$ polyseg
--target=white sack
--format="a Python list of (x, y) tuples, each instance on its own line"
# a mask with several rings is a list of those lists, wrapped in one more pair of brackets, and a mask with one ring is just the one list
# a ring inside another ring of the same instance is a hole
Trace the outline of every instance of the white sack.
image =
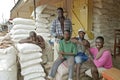
[(44, 73), (44, 71), (43, 67), (39, 64), (37, 65), (35, 65), (22, 69), (21, 73), (22, 75), (26, 75), (36, 73), (41, 72), (39, 73)]
[(28, 34), (32, 31), (36, 31), (34, 30), (29, 30), (21, 29), (17, 29), (19, 30), (14, 30), (12, 31), (12, 35), (17, 35)]
[(42, 49), (37, 45), (28, 43), (24, 43), (22, 44), (17, 44), (17, 48), (20, 53), (32, 53), (42, 51)]
[[(48, 14), (38, 14), (38, 16), (36, 17), (41, 18), (47, 18), (51, 16)], [(36, 13), (36, 15), (37, 15), (37, 14)]]
[(33, 80), (47, 80), (43, 77), (37, 77), (39, 78), (30, 79)]
[(16, 64), (16, 55), (14, 54), (7, 54), (5, 55), (0, 55), (0, 70), (7, 70), (8, 69), (15, 64)]
[(19, 25), (14, 25), (12, 29), (13, 30), (23, 29), (26, 30), (35, 30), (36, 27), (32, 25), (28, 25), (18, 24)]
[(28, 80), (33, 79), (39, 77), (45, 77), (47, 75), (44, 73), (35, 73), (27, 75), (24, 77), (24, 80)]
[(35, 21), (30, 19), (18, 18), (17, 18), (13, 19), (13, 21), (14, 25), (19, 24), (23, 24), (34, 25), (35, 23)]
[(8, 69), (10, 70), (5, 70), (1, 71), (0, 69), (0, 80), (17, 80), (17, 65), (13, 65), (13, 66)]
[(46, 24), (50, 22), (46, 19), (44, 18), (36, 18), (36, 20), (37, 22)]
[(19, 34), (17, 35), (11, 35), (11, 37), (14, 41), (14, 38), (16, 40), (17, 39), (22, 40), (20, 39), (25, 39), (30, 36), (28, 35), (30, 34)]
[(36, 59), (24, 62), (20, 62), (21, 66), (21, 68), (23, 68), (31, 66), (37, 64), (41, 64), (39, 63), (43, 61), (41, 60), (43, 59), (40, 58)]
[(51, 31), (48, 29), (37, 28), (36, 31), (38, 33), (49, 33)]
[(49, 33), (37, 33), (37, 34), (42, 36), (43, 37), (50, 37), (52, 35)]
[(35, 25), (36, 27), (41, 28), (48, 28), (50, 26), (48, 24), (36, 22)]
[(37, 52), (35, 53), (25, 54), (19, 53), (19, 57), (21, 62), (26, 62), (24, 61), (32, 60), (37, 58), (41, 58), (42, 54), (43, 53)]

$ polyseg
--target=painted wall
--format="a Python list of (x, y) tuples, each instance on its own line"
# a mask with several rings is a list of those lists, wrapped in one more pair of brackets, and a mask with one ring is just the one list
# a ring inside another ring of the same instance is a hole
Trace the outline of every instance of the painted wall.
[(95, 37), (99, 36), (99, 35), (104, 37), (105, 39), (105, 45), (113, 51), (114, 45), (114, 29), (118, 29), (119, 28), (120, 30), (120, 0), (92, 0), (94, 1), (93, 4), (94, 4), (93, 9), (93, 31), (95, 35)]

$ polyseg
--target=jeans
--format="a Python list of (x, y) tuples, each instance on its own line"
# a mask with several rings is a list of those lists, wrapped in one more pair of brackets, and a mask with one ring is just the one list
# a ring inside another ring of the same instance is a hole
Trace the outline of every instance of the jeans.
[(68, 73), (69, 71), (68, 79), (72, 79), (73, 78), (74, 68), (74, 57), (72, 56), (67, 57), (69, 58), (61, 58), (63, 59), (59, 58), (54, 62), (54, 63), (50, 71), (49, 76), (53, 78), (54, 78), (56, 73), (59, 66), (63, 61), (67, 60), (68, 66)]

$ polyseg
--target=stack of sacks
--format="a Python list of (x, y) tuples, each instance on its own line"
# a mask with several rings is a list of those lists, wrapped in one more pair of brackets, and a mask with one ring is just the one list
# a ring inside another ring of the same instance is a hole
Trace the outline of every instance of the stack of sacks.
[(20, 40), (28, 37), (29, 35), (30, 30), (31, 31), (35, 31), (35, 28), (37, 27), (34, 26), (35, 22), (34, 20), (19, 18), (15, 18), (13, 21), (14, 26), (13, 27), (10, 32), (10, 35), (12, 39), (14, 42), (18, 42)]
[(19, 60), (20, 58), (19, 62), (20, 60), (21, 70), (21, 75), (25, 76), (24, 77), (24, 80), (45, 80), (45, 77), (46, 75), (42, 66), (40, 63), (42, 62), (41, 55), (42, 57), (42, 49), (38, 46), (34, 44), (24, 43), (22, 44), (17, 44), (17, 48), (19, 52)]
[(39, 35), (44, 36), (42, 37), (46, 40), (50, 40), (50, 29), (51, 23), (54, 19), (55, 17), (56, 19), (56, 11), (55, 13), (56, 9), (56, 8), (52, 6), (48, 5), (43, 5), (36, 8), (36, 21), (35, 26), (37, 27), (36, 30), (36, 31), (38, 34)]
[(17, 53), (16, 49), (12, 46), (4, 49), (0, 49), (0, 80), (17, 80), (17, 67), (16, 54)]

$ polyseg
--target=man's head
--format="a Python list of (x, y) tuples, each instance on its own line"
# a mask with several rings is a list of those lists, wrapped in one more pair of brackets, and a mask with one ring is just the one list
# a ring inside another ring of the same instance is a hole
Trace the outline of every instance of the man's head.
[(82, 41), (84, 46), (90, 48), (90, 44), (88, 40), (85, 39)]
[(57, 11), (58, 17), (63, 17), (63, 12), (64, 14), (63, 8), (59, 7), (58, 9), (57, 7)]
[(85, 30), (83, 29), (79, 29), (78, 32), (79, 37), (83, 40), (85, 35)]
[(99, 51), (103, 46), (104, 44), (104, 38), (102, 36), (98, 36), (95, 41), (95, 44)]
[(29, 37), (33, 40), (35, 41), (37, 36), (37, 34), (33, 31), (32, 30), (29, 34)]
[(71, 38), (71, 34), (69, 30), (65, 30), (64, 33), (64, 38), (66, 41), (70, 39)]

